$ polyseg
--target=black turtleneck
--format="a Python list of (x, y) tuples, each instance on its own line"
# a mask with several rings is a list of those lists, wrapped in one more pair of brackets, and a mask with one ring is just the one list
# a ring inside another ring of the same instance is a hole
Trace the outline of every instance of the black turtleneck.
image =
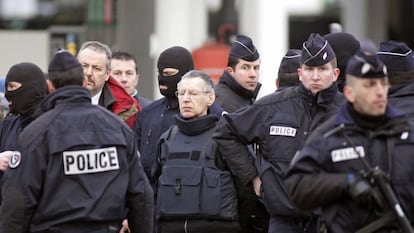
[(183, 118), (180, 114), (177, 114), (175, 118), (176, 122), (177, 125), (179, 129), (183, 134), (192, 136), (193, 135), (198, 135), (204, 132), (213, 127), (215, 127), (219, 119), (219, 117), (215, 115), (211, 114), (210, 114), (200, 117), (192, 119), (187, 119)]
[(353, 108), (352, 104), (348, 103), (347, 106), (348, 112), (349, 110), (350, 115), (357, 126), (364, 129), (375, 129), (385, 124), (389, 119), (386, 114), (385, 114), (378, 116), (372, 116), (364, 114), (358, 112)]

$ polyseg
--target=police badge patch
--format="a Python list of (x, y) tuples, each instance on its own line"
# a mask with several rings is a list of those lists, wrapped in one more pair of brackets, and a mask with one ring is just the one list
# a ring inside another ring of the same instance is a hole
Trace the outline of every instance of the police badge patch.
[(363, 146), (357, 146), (355, 147), (350, 147), (338, 149), (331, 151), (331, 156), (332, 162), (338, 162), (350, 160), (357, 159), (360, 157), (365, 157), (365, 152)]
[(297, 129), (293, 128), (294, 127), (278, 126), (271, 126), (269, 135), (278, 136), (284, 136), (295, 137), (296, 135)]
[(11, 168), (15, 168), (19, 166), (21, 161), (21, 153), (18, 151), (12, 151), (11, 158), (10, 156), (9, 163), (9, 167)]

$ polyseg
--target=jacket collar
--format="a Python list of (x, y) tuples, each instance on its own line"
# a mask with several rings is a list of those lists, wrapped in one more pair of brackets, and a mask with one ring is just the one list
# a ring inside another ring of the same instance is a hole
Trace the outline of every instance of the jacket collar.
[(226, 85), (236, 93), (241, 96), (245, 98), (252, 99), (252, 98), (255, 99), (256, 98), (261, 87), (261, 85), (262, 84), (258, 83), (255, 90), (253, 91), (248, 90), (242, 87), (227, 71), (224, 71), (223, 75), (220, 79), (219, 83), (222, 83)]

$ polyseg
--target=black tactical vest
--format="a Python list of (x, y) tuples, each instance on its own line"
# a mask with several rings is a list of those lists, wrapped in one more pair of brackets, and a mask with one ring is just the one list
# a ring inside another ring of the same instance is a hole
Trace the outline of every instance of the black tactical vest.
[(183, 134), (179, 131), (177, 126), (173, 126), (161, 141), (159, 149), (159, 163), (161, 166), (161, 174), (158, 179), (158, 188), (156, 206), (156, 216), (160, 219), (209, 219), (232, 220), (237, 219), (237, 194), (231, 174), (228, 170), (220, 169), (216, 166), (215, 157), (217, 153), (216, 145), (212, 139), (212, 135), (214, 131), (214, 126), (200, 135), (187, 136)]

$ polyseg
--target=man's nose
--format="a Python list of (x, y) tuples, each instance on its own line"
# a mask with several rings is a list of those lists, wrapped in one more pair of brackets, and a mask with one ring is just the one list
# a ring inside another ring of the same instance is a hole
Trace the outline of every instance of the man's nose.
[(86, 68), (84, 67), (83, 69), (85, 74), (90, 75), (92, 74), (92, 67), (88, 67)]

